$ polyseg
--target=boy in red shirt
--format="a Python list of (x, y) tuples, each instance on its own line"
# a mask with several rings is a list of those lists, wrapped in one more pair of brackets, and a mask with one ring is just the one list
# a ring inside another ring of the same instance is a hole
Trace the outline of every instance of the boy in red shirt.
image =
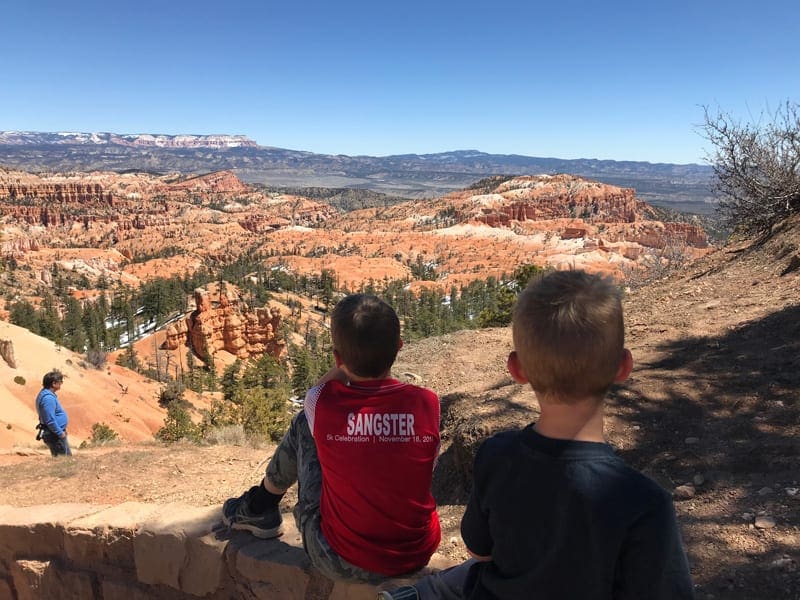
[(293, 513), (307, 554), (315, 567), (330, 577), (372, 581), (413, 572), (426, 565), (440, 540), (439, 522), (430, 488), (439, 446), (439, 399), (432, 391), (390, 378), (390, 369), (402, 344), (398, 317), (391, 307), (373, 295), (355, 294), (341, 300), (332, 311), (331, 328), (335, 366), (307, 392), (303, 411), (296, 415), (270, 462), (261, 484), (223, 504), (223, 522), (232, 528), (246, 530), (263, 539), (281, 535), (280, 499), (290, 486), (298, 482), (298, 501)]

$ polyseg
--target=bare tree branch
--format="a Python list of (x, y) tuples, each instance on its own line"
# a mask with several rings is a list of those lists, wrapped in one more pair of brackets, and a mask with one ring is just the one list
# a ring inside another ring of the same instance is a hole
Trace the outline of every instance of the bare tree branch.
[(728, 114), (705, 107), (704, 135), (712, 144), (715, 150), (708, 157), (716, 177), (715, 189), (721, 196), (719, 208), (727, 225), (744, 234), (767, 233), (775, 223), (800, 210), (800, 110), (797, 104), (788, 101), (771, 113), (763, 114), (757, 123), (741, 123)]

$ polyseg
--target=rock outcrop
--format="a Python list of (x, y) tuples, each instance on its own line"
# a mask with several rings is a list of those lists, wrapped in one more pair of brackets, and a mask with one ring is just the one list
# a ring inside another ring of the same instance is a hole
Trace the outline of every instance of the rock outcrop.
[(0, 244), (0, 254), (4, 257), (18, 257), (22, 256), (27, 252), (39, 250), (40, 246), (38, 240), (26, 236), (10, 240), (3, 240)]
[(9, 367), (13, 368), (17, 367), (14, 351), (13, 341), (11, 340), (0, 339), (0, 358), (2, 358)]
[(283, 358), (286, 353), (286, 343), (281, 334), (281, 315), (279, 309), (264, 307), (251, 310), (232, 300), (225, 293), (221, 294), (216, 307), (212, 305), (211, 296), (207, 290), (198, 287), (194, 295), (196, 309), (184, 319), (170, 325), (166, 332), (165, 349), (174, 350), (183, 345), (189, 345), (193, 352), (200, 357), (212, 356), (220, 350), (224, 350), (241, 359), (268, 354), (276, 358)]
[[(633, 189), (614, 186), (569, 175), (518, 176), (503, 182), (488, 193), (474, 194), (467, 190), (448, 195), (445, 199), (451, 202), (448, 212), (452, 214), (451, 223), (478, 222), (497, 228), (539, 229), (536, 223), (550, 223), (551, 229), (563, 240), (603, 238), (608, 242), (627, 242), (654, 249), (662, 249), (671, 244), (680, 243), (691, 248), (704, 249), (708, 247), (707, 235), (702, 228), (688, 223), (662, 222), (648, 218), (652, 210), (645, 202), (637, 200)], [(559, 222), (572, 224), (560, 227)]]

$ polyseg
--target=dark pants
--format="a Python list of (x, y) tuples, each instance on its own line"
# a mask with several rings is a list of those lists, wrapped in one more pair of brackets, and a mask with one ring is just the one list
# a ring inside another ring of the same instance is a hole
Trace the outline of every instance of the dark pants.
[(386, 578), (351, 564), (339, 556), (329, 545), (322, 533), (320, 523), (320, 502), (322, 482), (322, 470), (318, 459), (315, 442), (309, 428), (306, 415), (302, 411), (293, 417), (290, 427), (277, 448), (266, 469), (266, 477), (274, 486), (286, 490), (296, 482), (298, 486), (298, 501), (293, 512), (297, 527), (302, 536), (304, 548), (311, 562), (319, 571), (332, 578), (357, 580), (376, 583)]
[(463, 590), (471, 569), (476, 562), (473, 558), (461, 564), (439, 572), (434, 573), (417, 581), (413, 584), (417, 591), (420, 600), (460, 600), (464, 598)]
[(61, 438), (49, 430), (45, 430), (42, 434), (41, 440), (49, 447), (52, 456), (58, 456), (63, 455), (70, 456), (72, 455), (66, 434), (64, 438)]

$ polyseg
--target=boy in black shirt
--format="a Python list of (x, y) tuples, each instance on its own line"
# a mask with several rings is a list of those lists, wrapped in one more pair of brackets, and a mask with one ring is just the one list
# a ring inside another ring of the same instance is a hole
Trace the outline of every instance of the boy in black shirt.
[(473, 560), (408, 586), (378, 594), (379, 600), (469, 599), (514, 600), (533, 597), (545, 600), (681, 600), (695, 597), (670, 495), (651, 480), (625, 464), (605, 441), (603, 433), (603, 399), (611, 384), (625, 381), (633, 367), (631, 353), (623, 347), (624, 329), (619, 289), (611, 281), (579, 271), (555, 272), (530, 284), (516, 302), (512, 324), (514, 348), (508, 359), (508, 369), (515, 382), (530, 384), (542, 409), (538, 420), (521, 431), (499, 433), (486, 441), (477, 452), (474, 465), (474, 488), (461, 524), (462, 536)]

